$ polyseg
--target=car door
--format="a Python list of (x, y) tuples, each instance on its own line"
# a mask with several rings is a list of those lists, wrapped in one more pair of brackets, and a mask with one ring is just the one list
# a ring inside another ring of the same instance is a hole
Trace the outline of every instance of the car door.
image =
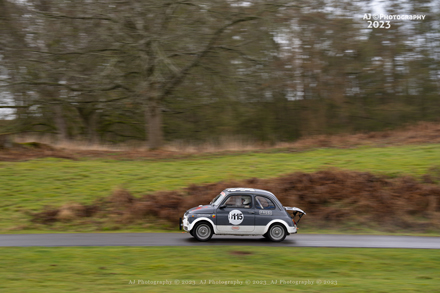
[(225, 199), (219, 206), (216, 213), (217, 225), (218, 231), (227, 234), (250, 234), (255, 228), (255, 212), (252, 195), (243, 194), (229, 194)]
[(257, 195), (255, 198), (255, 231), (259, 233), (263, 233), (264, 229), (268, 223), (279, 216), (279, 213), (274, 202), (266, 196)]

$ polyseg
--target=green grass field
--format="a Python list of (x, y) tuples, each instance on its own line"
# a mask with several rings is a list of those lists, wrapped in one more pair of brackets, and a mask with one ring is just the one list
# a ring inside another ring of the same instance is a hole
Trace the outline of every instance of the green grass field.
[[(134, 247), (30, 248), (1, 248), (0, 253), (1, 264), (0, 269), (0, 291), (5, 292), (182, 292), (319, 292), (438, 292), (440, 259), (440, 250), (326, 248), (302, 248), (227, 246), (213, 247), (164, 247), (160, 248)], [(170, 285), (145, 284), (149, 281), (170, 281)], [(233, 281), (243, 282), (236, 285), (227, 285), (223, 283)]]
[[(89, 203), (99, 196), (108, 196), (112, 190), (119, 186), (127, 189), (136, 195), (154, 191), (179, 189), (194, 183), (207, 183), (225, 180), (250, 178), (251, 177), (267, 178), (297, 171), (309, 172), (330, 167), (387, 174), (392, 176), (406, 174), (417, 176), (426, 173), (431, 167), (440, 166), (440, 144), (387, 147), (382, 148), (362, 147), (354, 149), (319, 149), (310, 151), (293, 153), (278, 152), (270, 153), (250, 153), (242, 154), (203, 156), (199, 158), (152, 161), (148, 160), (115, 160), (93, 159), (75, 161), (50, 158), (19, 162), (0, 162), (0, 232), (8, 233), (15, 228), (27, 225), (29, 221), (23, 212), (40, 210), (45, 205), (61, 205), (71, 202)], [(29, 231), (17, 229), (24, 232)]]
[[(395, 292), (437, 292), (439, 283), (440, 251), (434, 250), (266, 247), (228, 246), (192, 247), (73, 247), (53, 248), (33, 247), (0, 249), (0, 292), (210, 292)], [(354, 149), (321, 149), (296, 153), (286, 153), (282, 152), (203, 156), (193, 158), (155, 161), (147, 160), (122, 161), (98, 159), (74, 161), (50, 158), (21, 162), (0, 162), (0, 233), (30, 233), (76, 231), (94, 231), (89, 227), (77, 227), (67, 224), (57, 224), (51, 229), (40, 226), (33, 230), (19, 229), (29, 224), (25, 211), (36, 211), (47, 205), (62, 205), (69, 202), (89, 203), (99, 196), (108, 196), (114, 188), (121, 186), (138, 195), (149, 192), (182, 188), (194, 183), (208, 183), (222, 180), (241, 179), (253, 177), (268, 178), (297, 171), (310, 172), (330, 167), (378, 173), (394, 176), (406, 174), (417, 176), (424, 174), (431, 168), (440, 166), (440, 144), (378, 148), (365, 147)], [(152, 231), (139, 226), (121, 231)], [(171, 285), (153, 285), (147, 282), (167, 282)], [(360, 229), (361, 233), (377, 233)], [(240, 282), (234, 286), (225, 282)], [(307, 231), (325, 233), (330, 231)]]

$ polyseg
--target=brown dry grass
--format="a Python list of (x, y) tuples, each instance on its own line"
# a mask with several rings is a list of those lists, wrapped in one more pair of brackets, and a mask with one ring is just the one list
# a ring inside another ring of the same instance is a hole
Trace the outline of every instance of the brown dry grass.
[(75, 160), (78, 158), (71, 153), (65, 150), (57, 149), (50, 145), (42, 143), (36, 142), (32, 142), (28, 143), (14, 143), (12, 148), (4, 149), (0, 149), (0, 161), (20, 161), (33, 159), (37, 158), (54, 157)]
[(160, 150), (150, 151), (139, 142), (123, 145), (112, 145), (96, 144), (92, 145), (81, 141), (73, 141), (57, 143), (48, 138), (24, 136), (14, 138), (17, 142), (24, 143), (31, 141), (41, 141), (40, 147), (33, 147), (16, 144), (14, 148), (0, 150), (0, 161), (8, 161), (25, 160), (44, 157), (57, 157), (71, 159), (76, 159), (82, 157), (122, 159), (149, 159), (180, 158), (202, 153), (212, 153), (230, 151), (238, 152), (259, 151), (266, 152), (274, 149), (287, 150), (304, 150), (323, 147), (342, 148), (347, 148), (365, 145), (378, 146), (431, 143), (440, 143), (440, 123), (422, 122), (400, 129), (387, 131), (351, 134), (331, 135), (319, 135), (302, 138), (294, 142), (280, 142), (270, 146), (265, 144), (247, 140), (241, 137), (223, 137), (215, 142), (197, 143), (171, 142)]
[(428, 143), (440, 143), (440, 123), (426, 122), (421, 122), (400, 129), (385, 131), (352, 134), (330, 135), (321, 135), (306, 137), (299, 140), (291, 144), (286, 144), (286, 146), (299, 148), (326, 147), (350, 147), (362, 145), (374, 145), (378, 146), (389, 145), (415, 144)]
[(308, 212), (300, 224), (304, 227), (337, 228), (348, 224), (369, 228), (388, 231), (407, 229), (421, 232), (440, 228), (440, 185), (431, 183), (440, 180), (438, 174), (425, 176), (424, 182), (420, 182), (412, 177), (389, 178), (365, 172), (342, 171), (333, 169), (311, 173), (299, 172), (273, 179), (263, 179), (253, 178), (242, 181), (232, 181), (201, 185), (191, 185), (181, 191), (163, 191), (144, 195), (138, 198), (133, 197), (127, 190), (121, 189), (116, 190), (107, 198), (102, 198), (90, 205), (70, 204), (57, 208), (47, 208), (40, 212), (32, 214), (32, 223), (50, 224), (59, 221), (70, 221), (81, 218), (95, 218), (107, 223), (127, 225), (144, 221), (152, 217), (176, 223), (186, 210), (197, 205), (209, 203), (215, 195), (226, 188), (240, 186), (264, 189), (273, 192), (285, 206), (296, 206)]

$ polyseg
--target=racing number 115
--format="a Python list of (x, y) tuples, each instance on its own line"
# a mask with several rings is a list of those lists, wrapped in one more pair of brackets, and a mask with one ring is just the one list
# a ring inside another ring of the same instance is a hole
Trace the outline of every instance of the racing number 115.
[(243, 219), (243, 215), (240, 213), (234, 213), (230, 215), (230, 219), (235, 220), (241, 220)]

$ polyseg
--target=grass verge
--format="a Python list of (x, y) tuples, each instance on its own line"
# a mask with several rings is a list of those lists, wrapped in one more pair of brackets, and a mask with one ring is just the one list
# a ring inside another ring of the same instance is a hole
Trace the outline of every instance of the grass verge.
[[(217, 246), (215, 247), (165, 247), (159, 248), (123, 247), (15, 248), (1, 248), (0, 253), (2, 264), (0, 271), (0, 291), (9, 292), (65, 292), (69, 291), (82, 292), (168, 292), (172, 291), (191, 292), (288, 292), (296, 291), (316, 292), (320, 291), (335, 292), (433, 292), (438, 291), (440, 258), (440, 250), (326, 248), (293, 248), (271, 247)], [(159, 285), (145, 284), (149, 281), (169, 281), (172, 285)], [(227, 281), (243, 282), (236, 285), (225, 285)]]
[(440, 144), (425, 145), (378, 148), (363, 147), (355, 149), (321, 149), (299, 153), (252, 153), (233, 155), (216, 156), (193, 159), (150, 161), (83, 160), (77, 161), (50, 158), (21, 162), (0, 162), (0, 232), (8, 232), (11, 228), (20, 230), (28, 224), (28, 218), (24, 215), (24, 211), (37, 211), (46, 205), (62, 205), (69, 202), (89, 203), (98, 197), (109, 195), (118, 185), (137, 195), (160, 190), (174, 190), (193, 184), (209, 183), (225, 180), (238, 180), (251, 177), (268, 178), (296, 171), (312, 172), (323, 168), (334, 167), (353, 170), (368, 171), (396, 176), (402, 174), (420, 175), (426, 173), (432, 166), (440, 166)]

